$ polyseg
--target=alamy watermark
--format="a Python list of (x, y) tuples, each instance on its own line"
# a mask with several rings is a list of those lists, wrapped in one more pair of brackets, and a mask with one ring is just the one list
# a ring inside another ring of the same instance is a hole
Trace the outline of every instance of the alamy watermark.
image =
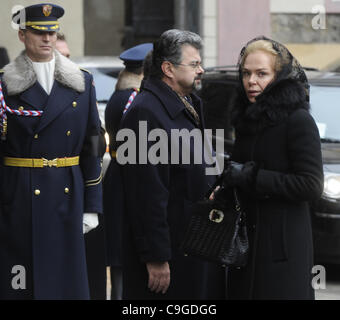
[(204, 164), (208, 166), (205, 169), (206, 175), (214, 175), (222, 173), (224, 168), (224, 160), (222, 155), (224, 154), (224, 129), (217, 129), (215, 136), (215, 148), (216, 152), (213, 151), (212, 145), (213, 134), (211, 129), (200, 130), (196, 128), (192, 130), (185, 129), (171, 129), (168, 131), (158, 128), (149, 131), (147, 121), (139, 121), (138, 129), (138, 133), (129, 128), (119, 130), (116, 136), (116, 141), (122, 142), (116, 152), (116, 158), (118, 163), (122, 165), (129, 164), (150, 164), (154, 165), (161, 164)]
[(324, 266), (320, 265), (317, 265), (312, 268), (312, 274), (316, 274), (315, 275), (312, 279), (312, 283), (311, 283), (314, 290), (326, 289), (326, 270)]
[(19, 25), (21, 28), (25, 28), (26, 22), (26, 16), (24, 6), (20, 5), (17, 5), (13, 6), (11, 11), (12, 15), (16, 14), (18, 11), (18, 14), (14, 16), (12, 20), (11, 25), (13, 29), (18, 31), (19, 29)]
[(26, 288), (26, 270), (24, 266), (20, 265), (14, 265), (12, 268), (11, 273), (14, 274), (14, 277), (12, 278), (11, 285), (14, 290), (25, 290)]
[(312, 12), (314, 14), (316, 14), (312, 20), (311, 24), (313, 29), (315, 30), (319, 30), (321, 29), (323, 30), (327, 29), (326, 26), (326, 10), (324, 6), (322, 5), (315, 5), (314, 7), (313, 5)]

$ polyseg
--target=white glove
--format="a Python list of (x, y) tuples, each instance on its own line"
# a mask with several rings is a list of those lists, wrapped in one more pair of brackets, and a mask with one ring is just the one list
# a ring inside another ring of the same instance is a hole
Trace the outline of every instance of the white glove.
[(98, 218), (98, 214), (96, 213), (84, 213), (83, 216), (83, 234), (87, 233), (98, 226), (99, 223)]

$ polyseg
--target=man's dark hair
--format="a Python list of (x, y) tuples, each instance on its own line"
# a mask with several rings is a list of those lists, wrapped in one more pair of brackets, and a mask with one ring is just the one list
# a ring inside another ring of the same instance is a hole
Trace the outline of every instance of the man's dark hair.
[(153, 50), (151, 50), (147, 55), (144, 60), (143, 63), (143, 69), (144, 77), (145, 79), (149, 77), (151, 72), (152, 64), (153, 54)]
[(157, 41), (154, 42), (154, 46), (152, 64), (150, 72), (150, 76), (161, 79), (163, 76), (163, 72), (161, 66), (164, 61), (168, 61), (174, 64), (178, 64), (182, 62), (182, 49), (183, 45), (189, 45), (201, 51), (202, 45), (202, 41), (200, 36), (192, 32), (175, 29), (171, 29), (164, 32)]
[(63, 33), (58, 32), (57, 35), (57, 40), (66, 41), (66, 37), (65, 36)]
[(4, 67), (4, 66), (10, 62), (9, 57), (7, 51), (7, 49), (3, 47), (0, 47), (0, 69)]
[(143, 67), (142, 65), (138, 67), (133, 66), (129, 66), (127, 63), (125, 67), (126, 71), (133, 73), (137, 75), (141, 75), (143, 72)]

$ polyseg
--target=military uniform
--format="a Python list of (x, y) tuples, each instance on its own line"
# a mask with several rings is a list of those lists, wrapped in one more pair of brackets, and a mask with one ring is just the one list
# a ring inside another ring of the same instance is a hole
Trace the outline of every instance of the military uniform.
[[(84, 212), (102, 213), (101, 196), (101, 159), (98, 154), (100, 123), (96, 103), (96, 98), (92, 75), (80, 69), (70, 61), (55, 51), (55, 64), (54, 83), (49, 96), (37, 80), (31, 61), (24, 52), (14, 61), (6, 66), (0, 77), (6, 104), (14, 113), (7, 111), (7, 124), (3, 125), (1, 147), (1, 175), (0, 196), (1, 202), (0, 225), (0, 299), (88, 299), (89, 295), (82, 222)], [(25, 288), (13, 289), (13, 265), (25, 267)], [(42, 116), (20, 116), (17, 111), (39, 112)]]
[(120, 74), (118, 80), (115, 90), (108, 103), (105, 112), (105, 125), (110, 138), (110, 148), (111, 160), (105, 175), (103, 186), (104, 190), (104, 214), (106, 233), (107, 263), (111, 268), (111, 282), (112, 286), (111, 299), (121, 299), (121, 289), (122, 245), (122, 217), (124, 213), (124, 198), (123, 187), (121, 179), (121, 167), (117, 162), (115, 156), (117, 145), (115, 138), (119, 128), (120, 122), (124, 112), (132, 102), (140, 87), (142, 75), (138, 75), (130, 71), (142, 67), (144, 58), (151, 49), (153, 45), (150, 43), (145, 43), (131, 48), (123, 52), (120, 56), (126, 67)]

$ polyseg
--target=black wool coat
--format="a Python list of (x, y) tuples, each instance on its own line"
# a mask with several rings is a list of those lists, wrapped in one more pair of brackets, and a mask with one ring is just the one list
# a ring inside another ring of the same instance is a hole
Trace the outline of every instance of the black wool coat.
[(134, 89), (126, 89), (124, 90), (118, 90), (114, 92), (105, 110), (105, 125), (110, 138), (110, 146), (111, 160), (106, 172), (103, 184), (104, 213), (106, 236), (107, 258), (107, 265), (119, 267), (122, 265), (122, 216), (124, 211), (123, 192), (123, 187), (121, 179), (121, 170), (120, 166), (112, 155), (112, 151), (116, 151), (115, 137), (118, 130), (120, 121), (123, 114), (123, 110), (133, 90)]
[[(212, 179), (205, 174), (206, 164), (193, 164), (193, 155), (194, 149), (190, 147), (191, 155), (191, 160), (189, 164), (160, 164), (154, 165), (147, 161), (147, 163), (127, 164), (122, 166), (126, 211), (124, 217), (123, 246), (123, 299), (223, 299), (225, 290), (225, 270), (220, 266), (183, 255), (178, 249), (191, 216), (190, 205), (194, 202), (200, 200), (208, 190)], [(165, 131), (170, 140), (171, 129), (203, 130), (203, 126), (197, 126), (193, 118), (175, 92), (161, 80), (152, 79), (145, 81), (140, 94), (138, 94), (130, 108), (122, 119), (122, 128), (131, 129), (136, 133), (137, 143), (141, 137), (138, 127), (139, 121), (146, 121), (148, 132), (159, 127)], [(148, 274), (146, 268), (146, 262), (169, 261), (171, 275), (170, 286), (166, 294), (154, 294), (148, 288)], [(193, 104), (202, 120), (201, 101), (197, 96), (191, 95)], [(148, 143), (149, 150), (154, 143)], [(169, 159), (171, 159), (171, 152), (169, 147)], [(147, 142), (143, 139), (140, 145)], [(179, 159), (182, 154), (179, 150)]]
[(122, 217), (124, 213), (124, 198), (121, 174), (121, 168), (115, 157), (111, 153), (117, 150), (116, 136), (119, 129), (124, 109), (130, 96), (135, 90), (140, 88), (141, 80), (139, 75), (124, 70), (120, 73), (116, 87), (105, 109), (105, 126), (110, 138), (110, 148), (111, 160), (106, 172), (103, 184), (103, 197), (106, 238), (107, 261), (107, 265), (117, 267), (122, 267)]
[(249, 192), (239, 189), (246, 213), (250, 245), (250, 256), (247, 267), (241, 269), (231, 268), (228, 274), (228, 298), (233, 299), (314, 299), (314, 292), (311, 285), (313, 261), (313, 249), (309, 202), (320, 197), (323, 189), (323, 174), (320, 139), (317, 127), (311, 115), (304, 90), (295, 80), (283, 80), (259, 96), (255, 104), (250, 104), (240, 99), (237, 106), (235, 119), (236, 139), (232, 156), (233, 160), (242, 163), (249, 161), (255, 161), (259, 168), (254, 184)]

